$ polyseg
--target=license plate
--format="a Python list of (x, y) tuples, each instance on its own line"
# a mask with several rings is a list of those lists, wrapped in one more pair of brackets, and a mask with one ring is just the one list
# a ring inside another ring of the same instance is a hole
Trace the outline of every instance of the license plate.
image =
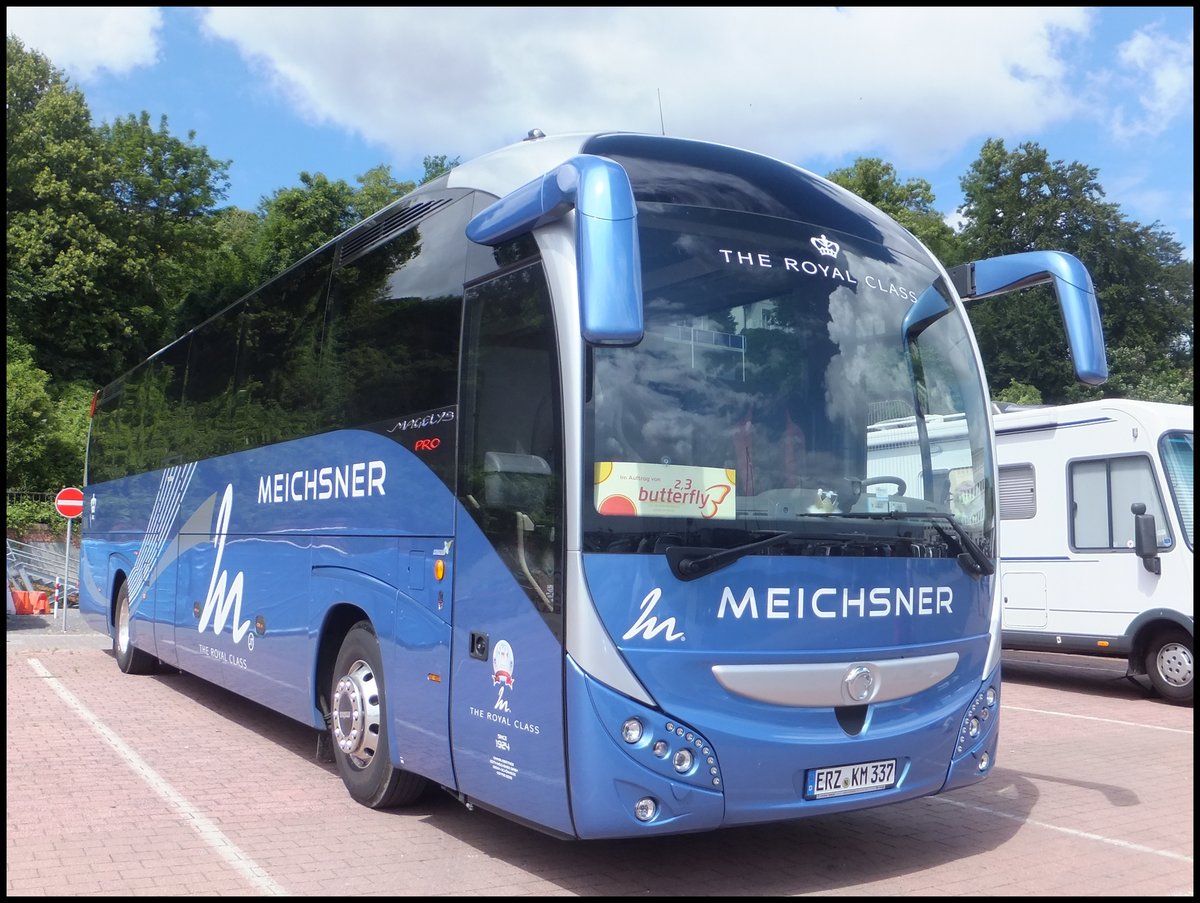
[(833, 766), (810, 770), (807, 775), (806, 786), (806, 797), (812, 799), (877, 791), (894, 786), (896, 781), (896, 759), (890, 759), (847, 765)]

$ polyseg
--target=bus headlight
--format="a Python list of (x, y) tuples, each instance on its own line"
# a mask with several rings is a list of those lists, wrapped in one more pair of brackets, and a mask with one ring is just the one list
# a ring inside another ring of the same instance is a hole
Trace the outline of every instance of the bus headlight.
[(635, 717), (631, 717), (624, 722), (622, 728), (622, 736), (625, 742), (632, 744), (636, 743), (641, 740), (643, 733), (643, 726), (641, 720)]

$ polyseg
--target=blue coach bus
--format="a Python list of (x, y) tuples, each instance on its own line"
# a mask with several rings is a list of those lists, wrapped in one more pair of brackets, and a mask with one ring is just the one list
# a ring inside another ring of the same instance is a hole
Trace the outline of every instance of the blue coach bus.
[[(1073, 256), (1040, 250), (946, 269), (904, 228), (854, 195), (798, 167), (735, 147), (622, 132), (531, 138), (452, 169), (334, 239), (96, 393), (87, 456), (79, 605), (92, 626), (109, 634), (122, 671), (142, 674), (164, 664), (196, 675), (311, 726), (354, 799), (372, 808), (413, 804), (428, 786), (556, 836), (586, 839), (692, 832), (872, 807), (950, 790), (984, 779), (995, 764), (1000, 694), (1000, 613), (996, 598), (996, 470), (987, 386), (963, 302), (1047, 282), (1056, 289), (1078, 378), (1096, 384), (1108, 376), (1091, 277)], [(934, 478), (927, 420), (961, 419), (971, 458), (953, 498)], [(901, 416), (914, 422), (904, 474), (930, 474), (918, 483), (870, 466), (868, 429)]]

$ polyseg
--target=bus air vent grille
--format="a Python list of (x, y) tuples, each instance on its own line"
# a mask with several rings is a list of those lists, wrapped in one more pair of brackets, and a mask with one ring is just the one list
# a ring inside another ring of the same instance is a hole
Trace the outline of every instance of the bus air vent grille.
[(345, 265), (368, 250), (399, 234), (412, 228), (423, 219), (441, 207), (449, 203), (452, 199), (445, 198), (416, 203), (403, 207), (391, 209), (368, 222), (348, 235), (342, 242), (339, 251), (339, 265)]

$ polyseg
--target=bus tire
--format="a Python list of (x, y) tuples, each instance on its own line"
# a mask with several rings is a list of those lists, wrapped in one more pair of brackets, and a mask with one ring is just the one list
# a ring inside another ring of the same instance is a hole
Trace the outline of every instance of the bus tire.
[(1161, 697), (1176, 703), (1193, 703), (1194, 646), (1193, 638), (1180, 628), (1170, 628), (1157, 634), (1148, 645), (1145, 662), (1146, 672), (1154, 689)]
[(122, 583), (118, 593), (115, 613), (112, 650), (118, 665), (124, 674), (151, 674), (157, 669), (157, 659), (133, 645), (130, 631), (131, 617), (127, 583)]
[(425, 787), (425, 779), (392, 765), (389, 750), (385, 692), (378, 639), (369, 621), (360, 621), (351, 628), (343, 641), (336, 660), (330, 692), (331, 733), (333, 753), (339, 773), (351, 797), (368, 808), (387, 808), (411, 804), (420, 797)]

